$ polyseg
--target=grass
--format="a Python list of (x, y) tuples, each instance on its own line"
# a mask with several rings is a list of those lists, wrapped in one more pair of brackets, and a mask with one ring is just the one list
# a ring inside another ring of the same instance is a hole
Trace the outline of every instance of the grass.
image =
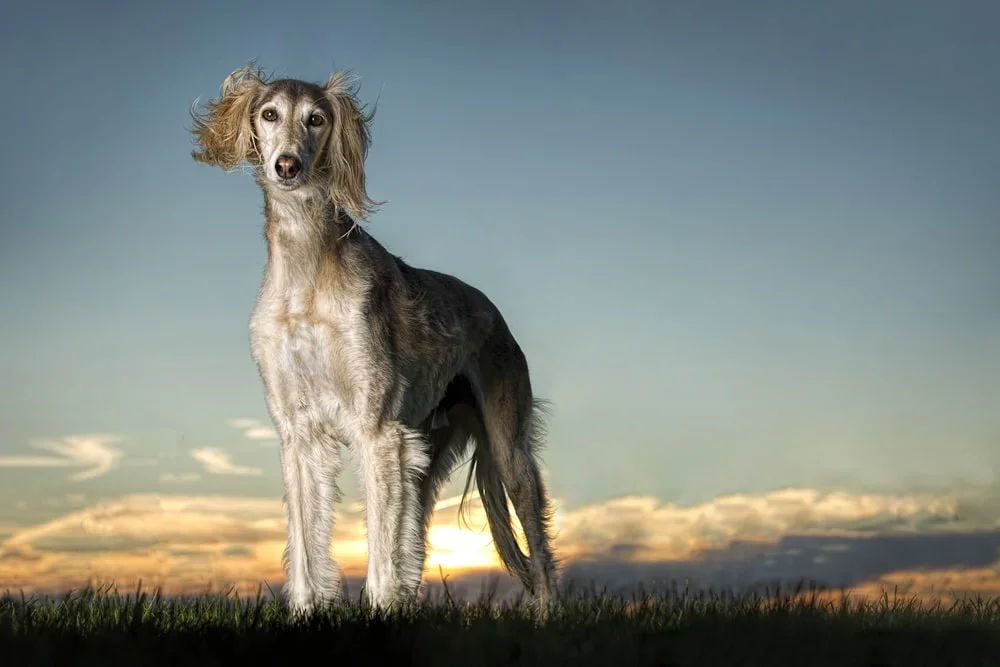
[(497, 665), (584, 665), (691, 667), (698, 665), (884, 667), (928, 665), (966, 667), (1000, 666), (1000, 599), (967, 598), (950, 605), (919, 603), (915, 598), (885, 594), (880, 600), (828, 599), (815, 590), (743, 595), (700, 593), (678, 590), (656, 595), (612, 595), (594, 590), (568, 591), (562, 605), (544, 622), (520, 602), (497, 603), (487, 594), (474, 603), (457, 603), (448, 592), (390, 615), (373, 610), (359, 602), (336, 605), (305, 618), (292, 618), (284, 606), (260, 593), (251, 599), (220, 595), (178, 600), (138, 591), (122, 596), (114, 586), (71, 593), (59, 599), (31, 599), (9, 593), (0, 599), (0, 653), (3, 664), (42, 667), (49, 665), (168, 665), (291, 664), (298, 659), (336, 664), (455, 665), (470, 667)]

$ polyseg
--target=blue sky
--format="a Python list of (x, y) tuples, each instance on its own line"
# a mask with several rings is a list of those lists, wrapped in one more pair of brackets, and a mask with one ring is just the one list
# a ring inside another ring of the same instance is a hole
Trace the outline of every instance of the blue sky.
[[(453, 273), (487, 293), (502, 310), (528, 356), (537, 393), (555, 402), (546, 466), (553, 493), (569, 508), (637, 495), (685, 505), (790, 487), (890, 494), (994, 484), (1000, 441), (1000, 100), (996, 2), (877, 2), (666, 3), (389, 2), (21, 3), (7, 10), (0, 35), (6, 93), (0, 120), (10, 157), (0, 161), (0, 378), (0, 520), (21, 527), (61, 516), (69, 494), (82, 504), (168, 489), (161, 480), (190, 476), (185, 492), (275, 498), (282, 492), (274, 441), (247, 439), (232, 419), (268, 424), (259, 380), (249, 354), (247, 324), (265, 262), (260, 193), (250, 178), (192, 162), (189, 106), (216, 96), (224, 76), (250, 59), (274, 74), (321, 81), (335, 68), (351, 68), (361, 77), (363, 101), (378, 102), (368, 169), (371, 196), (388, 202), (367, 227), (383, 244), (415, 265)], [(63, 459), (96, 462), (100, 474), (78, 481), (32, 442), (106, 434), (118, 455)], [(248, 474), (211, 474), (204, 450), (217, 451)], [(348, 473), (342, 485), (350, 497), (357, 487)]]

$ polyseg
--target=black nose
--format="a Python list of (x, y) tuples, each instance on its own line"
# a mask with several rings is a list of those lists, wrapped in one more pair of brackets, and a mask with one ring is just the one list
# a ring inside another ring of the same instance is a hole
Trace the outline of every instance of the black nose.
[(282, 155), (278, 157), (275, 167), (278, 176), (285, 180), (293, 179), (301, 171), (301, 162), (297, 157), (290, 155)]

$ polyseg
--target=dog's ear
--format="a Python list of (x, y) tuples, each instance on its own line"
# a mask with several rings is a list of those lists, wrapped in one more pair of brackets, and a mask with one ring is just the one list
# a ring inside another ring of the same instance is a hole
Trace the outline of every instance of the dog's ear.
[(368, 195), (366, 189), (365, 161), (371, 140), (369, 126), (375, 112), (366, 113), (357, 98), (357, 87), (350, 85), (347, 72), (336, 72), (329, 79), (325, 87), (325, 92), (333, 111), (332, 125), (325, 153), (325, 167), (329, 170), (330, 178), (329, 194), (333, 203), (340, 207), (349, 209), (358, 219), (364, 219), (376, 210), (382, 202), (375, 202)]
[(254, 69), (254, 63), (250, 62), (245, 66), (232, 72), (222, 84), (220, 98), (216, 101), (210, 101), (203, 112), (191, 109), (194, 126), (192, 130), (200, 149), (192, 151), (192, 156), (195, 160), (227, 169), (235, 168), (245, 161), (251, 161), (257, 158), (256, 144), (251, 116), (254, 101), (265, 85), (260, 72)]

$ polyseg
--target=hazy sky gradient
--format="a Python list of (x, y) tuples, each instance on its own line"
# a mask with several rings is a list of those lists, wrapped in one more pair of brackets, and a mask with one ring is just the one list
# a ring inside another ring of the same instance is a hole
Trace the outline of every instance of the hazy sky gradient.
[[(403, 2), (19, 3), (3, 12), (0, 57), (6, 63), (0, 121), (9, 158), (0, 161), (0, 460), (0, 521), (23, 524), (49, 519), (65, 511), (47, 500), (77, 493), (91, 500), (169, 489), (160, 478), (188, 476), (201, 493), (277, 498), (282, 485), (274, 441), (248, 439), (228, 422), (247, 418), (269, 427), (246, 327), (265, 264), (261, 194), (250, 178), (198, 165), (190, 159), (189, 105), (216, 96), (224, 76), (251, 58), (274, 73), (322, 82), (334, 67), (352, 69), (362, 78), (362, 100), (379, 103), (368, 169), (371, 196), (389, 201), (367, 227), (383, 244), (415, 265), (451, 272), (486, 292), (499, 305), (529, 358), (537, 393), (555, 402), (546, 465), (553, 491), (569, 508), (633, 494), (692, 504), (733, 492), (754, 494), (790, 486), (887, 492), (993, 483), (1000, 453), (1000, 46), (997, 2), (739, 2)], [(70, 452), (106, 472), (74, 481), (67, 477), (88, 467), (11, 464), (12, 457), (52, 457), (30, 443), (83, 434), (115, 436), (120, 457)], [(217, 449), (250, 474), (211, 474), (204, 451)], [(348, 473), (342, 484), (350, 497), (357, 487)]]

